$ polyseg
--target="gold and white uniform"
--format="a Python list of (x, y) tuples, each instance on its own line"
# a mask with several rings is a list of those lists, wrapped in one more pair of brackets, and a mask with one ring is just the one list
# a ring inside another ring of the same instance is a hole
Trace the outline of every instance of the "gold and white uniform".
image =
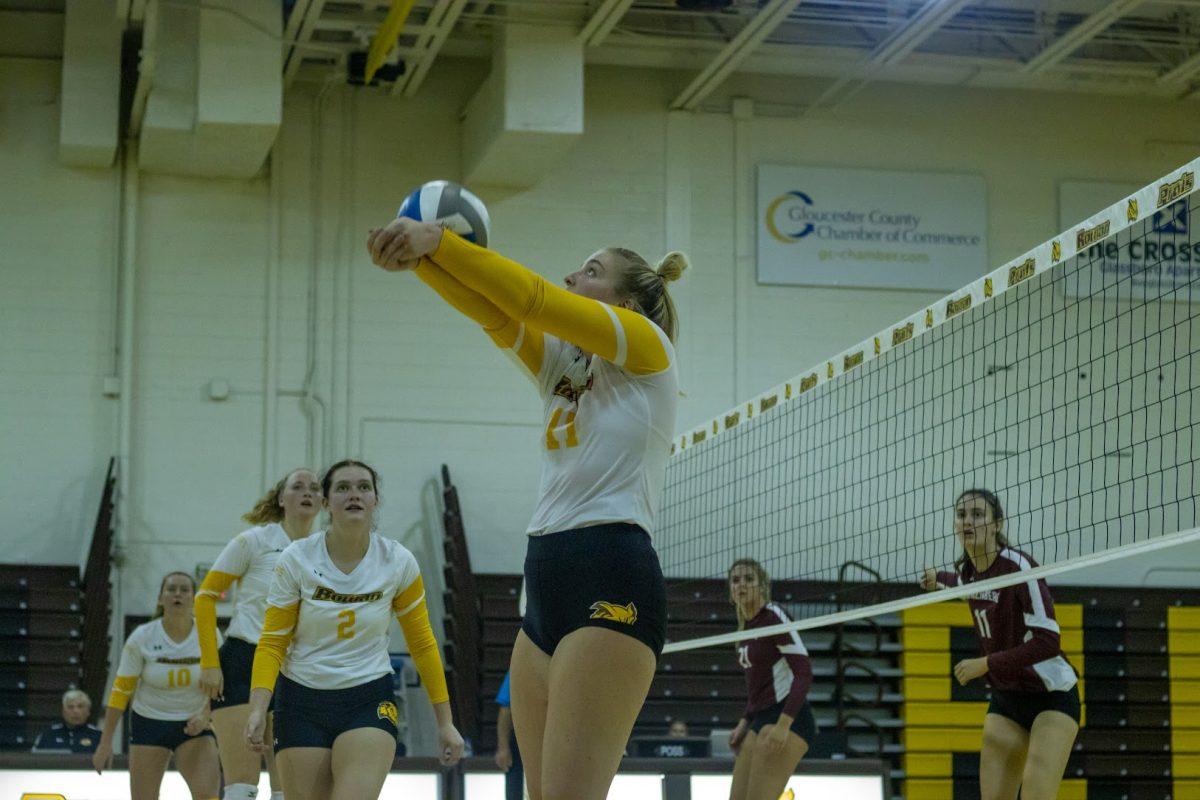
[(251, 688), (273, 688), (279, 671), (297, 683), (312, 689), (333, 690), (357, 686), (392, 673), (388, 631), (393, 615), (400, 622), (408, 647), (433, 703), (444, 702), (449, 698), (438, 646), (430, 628), (422, 579), (415, 556), (398, 542), (371, 532), (367, 553), (348, 575), (334, 565), (326, 546), (326, 532), (322, 531), (291, 544), (279, 557), (267, 602), (266, 618), (254, 660)]
[(278, 522), (249, 528), (231, 540), (222, 551), (206, 576), (197, 594), (195, 612), (200, 632), (202, 667), (220, 667), (216, 637), (216, 599), (236, 582), (238, 587), (233, 612), (225, 635), (253, 644), (258, 642), (267, 605), (267, 597), (274, 575), (274, 569), (280, 555), (293, 542)]
[(537, 535), (608, 523), (629, 522), (652, 533), (662, 494), (666, 466), (675, 425), (679, 392), (674, 347), (665, 333), (644, 315), (568, 292), (514, 262), (445, 231), (437, 252), (420, 261), (415, 273), (455, 307), (479, 323), (498, 345), (510, 352), (531, 375), (544, 401), (543, 466), (539, 499), (527, 533)]
[(126, 708), (132, 698), (133, 711), (145, 717), (158, 720), (185, 721), (203, 710), (207, 699), (198, 687), (200, 667), (200, 649), (196, 624), (182, 642), (173, 641), (163, 628), (162, 619), (158, 618), (137, 627), (128, 638), (123, 648), (108, 705), (120, 709)]

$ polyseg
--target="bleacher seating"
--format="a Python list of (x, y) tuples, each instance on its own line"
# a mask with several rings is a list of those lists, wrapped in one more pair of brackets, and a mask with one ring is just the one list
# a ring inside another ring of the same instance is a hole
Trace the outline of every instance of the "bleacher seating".
[[(1200, 592), (1055, 587), (1065, 652), (1083, 674), (1084, 722), (1060, 797), (1154, 799), (1200, 797), (1200, 607)], [(977, 654), (977, 641), (963, 603), (947, 604), (846, 625), (840, 641), (836, 631), (808, 631), (802, 636), (813, 658), (815, 679), (811, 697), (822, 731), (840, 730), (853, 754), (881, 757), (893, 764), (894, 796), (963, 800), (978, 797), (978, 747), (988, 694), (981, 682), (959, 688), (950, 675), (953, 662)], [(729, 647), (664, 655), (634, 735), (661, 735), (673, 719), (684, 719), (695, 736), (736, 725), (744, 700), (741, 673)], [(505, 671), (518, 625), (517, 596), (520, 579), (515, 575), (476, 575), (483, 618), (483, 734), (476, 747), (484, 752), (494, 748), (495, 704), (490, 701)], [(737, 625), (720, 582), (669, 584), (669, 638), (676, 639), (732, 630)], [(776, 594), (785, 603), (786, 582), (775, 583)], [(908, 587), (888, 587), (889, 596), (909, 592)], [(839, 652), (843, 695), (838, 703)]]
[(81, 654), (83, 623), (80, 572), (76, 566), (0, 565), (0, 750), (28, 750), (39, 732), (50, 724), (61, 719), (61, 695), (66, 689), (80, 686), (82, 677)]
[[(664, 654), (633, 735), (663, 735), (673, 720), (684, 719), (693, 735), (706, 736), (713, 728), (731, 729), (740, 718), (745, 702), (744, 679), (731, 647)], [(896, 688), (900, 670), (894, 665), (899, 644), (884, 640), (876, 657), (862, 659), (876, 674), (850, 672), (844, 679), (846, 686), (849, 742), (867, 753), (890, 752), (895, 746), (896, 711), (901, 699)], [(512, 644), (520, 625), (516, 602), (521, 577), (513, 575), (476, 575), (483, 613), (483, 735), (479, 744), (483, 751), (494, 749), (496, 708), (491, 700), (508, 665)], [(668, 583), (668, 638), (674, 640), (727, 632), (737, 627), (734, 611), (725, 598), (723, 585), (719, 582)], [(811, 693), (820, 726), (826, 730), (836, 729), (834, 633), (820, 630), (803, 636), (814, 662), (814, 685)], [(869, 650), (876, 642), (869, 624), (848, 625), (843, 639)]]
[[(1083, 724), (1067, 769), (1060, 798), (1163, 800), (1200, 797), (1200, 654), (1200, 593), (1176, 590), (1060, 587), (1054, 589), (1064, 652), (1082, 676)], [(963, 603), (946, 603), (904, 613), (905, 722), (905, 770), (907, 797), (963, 800), (978, 797), (978, 750), (988, 694), (981, 682), (961, 688), (947, 676), (953, 662), (978, 654), (972, 623)]]
[(454, 716), (461, 732), (469, 740), (478, 741), (481, 731), (481, 693), (480, 686), (483, 645), (479, 595), (471, 566), (457, 493), (447, 467), (442, 465), (444, 538), (443, 545), (445, 564), (443, 570), (445, 615), (443, 620), (444, 640), (444, 654)]
[(18, 564), (0, 565), (0, 750), (28, 750), (42, 729), (62, 718), (61, 694), (69, 688), (83, 688), (92, 699), (94, 713), (103, 705), (109, 640), (113, 495), (115, 487), (115, 460), (109, 462), (84, 573), (75, 565), (40, 565)]
[[(1200, 592), (1154, 589), (1053, 587), (1065, 653), (1083, 677), (1084, 720), (1059, 798), (1087, 797), (1091, 800), (1200, 800)], [(826, 748), (839, 746), (849, 755), (882, 759), (891, 764), (892, 796), (939, 800), (978, 799), (978, 752), (989, 693), (981, 680), (962, 688), (951, 677), (954, 662), (978, 654), (978, 643), (964, 602), (925, 606), (902, 614), (853, 621), (832, 629), (808, 631), (801, 634), (814, 663), (814, 683), (810, 696)], [(476, 752), (494, 751), (497, 708), (493, 699), (507, 667), (520, 622), (518, 611), (519, 575), (464, 575), (462, 563), (447, 569), (447, 647), (456, 658), (461, 647), (477, 660), (479, 679), (475, 689)], [(662, 736), (673, 719), (685, 720), (694, 736), (736, 725), (745, 701), (742, 675), (731, 646), (663, 655), (633, 736)], [(668, 640), (676, 641), (732, 631), (737, 623), (723, 581), (668, 581)], [(819, 612), (913, 595), (917, 587), (847, 580), (847, 574), (863, 567), (851, 564), (837, 584), (772, 582), (774, 599), (788, 607), (793, 598), (827, 596), (834, 605)], [(447, 562), (466, 555), (460, 515), (454, 544), (447, 544)], [(474, 600), (468, 604), (448, 596), (468, 587)]]

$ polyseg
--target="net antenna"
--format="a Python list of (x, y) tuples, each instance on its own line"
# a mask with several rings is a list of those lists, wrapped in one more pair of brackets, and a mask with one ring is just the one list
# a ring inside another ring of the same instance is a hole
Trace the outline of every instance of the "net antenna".
[[(1198, 158), (961, 289), (816, 366), (677, 437), (668, 470), (656, 541), (665, 575), (686, 586), (694, 582), (696, 602), (720, 597), (730, 563), (746, 557), (758, 560), (770, 573), (777, 600), (791, 605), (793, 622), (745, 631), (686, 629), (687, 636), (666, 646), (666, 652), (696, 649), (779, 633), (823, 627), (1055, 575), (1200, 540), (1200, 378), (1200, 245)], [(1002, 498), (1006, 539), (1041, 565), (1029, 571), (929, 593), (919, 592), (919, 578), (927, 567), (951, 571), (962, 550), (953, 534), (952, 506), (963, 489), (984, 487)], [(839, 581), (839, 571), (848, 561), (880, 577), (869, 585)]]

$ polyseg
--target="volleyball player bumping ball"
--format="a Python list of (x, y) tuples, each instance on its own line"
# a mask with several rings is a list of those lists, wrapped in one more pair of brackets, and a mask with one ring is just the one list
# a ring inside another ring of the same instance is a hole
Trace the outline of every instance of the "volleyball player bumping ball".
[[(678, 278), (688, 263), (680, 253), (670, 253), (654, 268), (630, 249), (609, 247), (597, 251), (557, 287), (526, 268), (431, 222), (402, 217), (369, 234), (368, 247), (374, 264), (390, 271), (411, 270), (455, 308), (474, 320), (529, 373), (540, 392), (544, 415), (542, 484), (528, 535), (525, 575), (529, 603), (511, 658), (512, 715), (532, 800), (604, 800), (633, 726), (647, 694), (665, 638), (665, 587), (659, 562), (650, 540), (660, 502), (677, 410), (678, 380), (673, 343), (677, 318), (666, 284)], [(453, 209), (422, 202), (443, 218)]]
[[(310, 469), (296, 469), (281, 478), (242, 519), (255, 526), (234, 537), (224, 548), (203, 581), (194, 605), (201, 655), (200, 689), (210, 698), (213, 711), (213, 728), (217, 738), (225, 784), (224, 800), (255, 800), (263, 755), (248, 748), (243, 734), (249, 713), (250, 681), (254, 652), (260, 636), (267, 604), (267, 596), (279, 556), (292, 542), (307, 537), (320, 510), (322, 488), (316, 476)], [(237, 587), (236, 602), (223, 646), (218, 651), (216, 601), (236, 581)], [(266, 752), (273, 790), (279, 784), (271, 751)], [(272, 720), (268, 714), (265, 737), (272, 737)], [(282, 791), (273, 791), (273, 800), (282, 800)]]
[(356, 460), (343, 460), (328, 468), (320, 483), (331, 526), (293, 543), (278, 558), (252, 668), (250, 707), (244, 735), (251, 750), (263, 751), (268, 706), (275, 692), (274, 745), (287, 800), (361, 800), (378, 797), (395, 757), (399, 710), (394, 703), (393, 670), (388, 652), (390, 618), (396, 616), (438, 720), (441, 763), (451, 765), (461, 758), (464, 742), (452, 722), (444, 671), (427, 612), (423, 583), (415, 557), (403, 545), (372, 530), (380, 479), (373, 468)]
[[(985, 717), (980, 762), (980, 785), (982, 800), (1016, 800), (1019, 790), (1021, 800), (1054, 800), (1079, 727), (1080, 705), (1076, 673), (1061, 651), (1059, 626), (1055, 619), (1053, 601), (1044, 579), (1031, 580), (969, 596), (968, 602), (984, 656), (960, 661), (954, 668), (954, 677), (963, 685), (986, 674), (993, 695)], [(928, 591), (1029, 571), (1037, 566), (1030, 556), (1010, 546), (1003, 532), (1005, 517), (999, 498), (986, 489), (967, 489), (954, 503), (954, 531), (963, 549), (953, 572), (925, 569), (920, 585)]]

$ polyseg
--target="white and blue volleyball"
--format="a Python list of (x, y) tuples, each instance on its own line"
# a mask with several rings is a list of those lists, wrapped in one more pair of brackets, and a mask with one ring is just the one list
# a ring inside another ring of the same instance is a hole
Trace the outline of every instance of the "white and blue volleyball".
[(490, 220), (486, 207), (480, 199), (461, 185), (450, 181), (438, 180), (426, 183), (409, 195), (403, 202), (396, 216), (422, 221), (439, 223), (471, 242), (483, 247), (488, 247)]

